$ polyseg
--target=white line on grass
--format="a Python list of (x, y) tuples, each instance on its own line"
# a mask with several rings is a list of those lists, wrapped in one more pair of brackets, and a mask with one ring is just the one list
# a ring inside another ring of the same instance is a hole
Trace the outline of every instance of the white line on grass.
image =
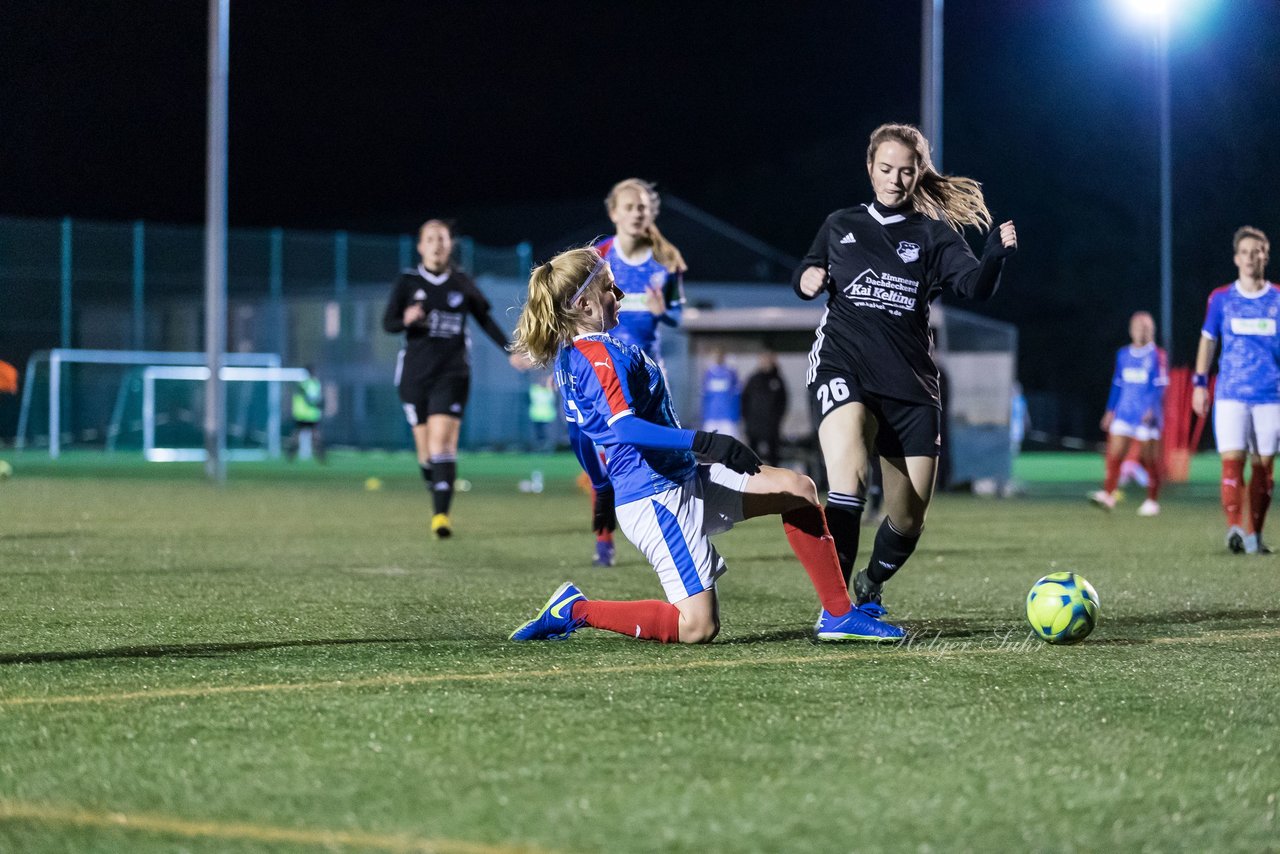
[[(1048, 648), (1039, 642), (1029, 643), (1010, 635), (974, 640), (949, 640), (943, 637), (916, 639), (902, 646), (862, 645), (857, 650), (808, 655), (752, 659), (709, 659), (589, 668), (557, 668), (521, 671), (508, 670), (477, 673), (403, 674), (355, 679), (289, 683), (207, 686), (72, 695), (11, 697), (0, 699), (0, 708), (36, 705), (43, 706), (173, 699), (202, 698), (236, 694), (353, 689), (376, 687), (400, 687), (451, 682), (456, 683), (500, 681), (586, 675), (603, 675), (760, 666), (807, 664), (826, 665), (834, 661), (845, 661), (882, 656), (942, 657), (962, 655), (1028, 652)], [(1165, 644), (1192, 644), (1280, 638), (1280, 630), (1251, 630), (1212, 631), (1190, 636), (1153, 638), (1149, 642)]]
[(192, 820), (158, 814), (94, 810), (72, 806), (61, 806), (0, 799), (0, 821), (30, 821), (48, 824), (120, 829), (188, 838), (208, 838), (224, 840), (243, 840), (262, 843), (288, 843), (329, 848), (354, 848), (412, 854), (541, 854), (545, 850), (524, 845), (493, 845), (457, 840), (417, 837), (406, 834), (384, 834), (354, 831), (296, 828), (249, 823), (208, 820)]

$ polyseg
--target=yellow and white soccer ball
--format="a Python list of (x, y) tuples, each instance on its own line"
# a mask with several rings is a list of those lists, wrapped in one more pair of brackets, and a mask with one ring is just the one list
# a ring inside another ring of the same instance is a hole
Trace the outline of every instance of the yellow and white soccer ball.
[(1052, 573), (1038, 580), (1031, 589), (1026, 599), (1026, 614), (1033, 631), (1042, 639), (1053, 644), (1072, 644), (1081, 641), (1091, 633), (1095, 626), (1099, 612), (1099, 600), (1096, 592), (1089, 582), (1075, 573), (1063, 571)]
[(12, 466), (8, 461), (0, 460), (0, 480), (5, 480), (11, 478), (13, 474), (13, 470)]

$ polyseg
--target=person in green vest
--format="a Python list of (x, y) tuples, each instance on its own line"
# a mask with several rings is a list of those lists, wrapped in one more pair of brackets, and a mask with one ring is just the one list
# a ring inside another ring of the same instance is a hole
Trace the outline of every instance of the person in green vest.
[(291, 461), (300, 455), (305, 459), (313, 456), (322, 463), (326, 460), (320, 424), (323, 413), (323, 388), (312, 367), (307, 365), (308, 377), (297, 384), (292, 397), (292, 412), (294, 423), (294, 429), (287, 443), (286, 450), (287, 457)]
[(549, 374), (539, 380), (535, 379), (529, 386), (529, 403), (528, 412), (532, 433), (532, 450), (546, 452), (554, 449), (554, 439), (551, 435), (551, 427), (557, 416), (557, 396), (553, 386), (553, 380)]

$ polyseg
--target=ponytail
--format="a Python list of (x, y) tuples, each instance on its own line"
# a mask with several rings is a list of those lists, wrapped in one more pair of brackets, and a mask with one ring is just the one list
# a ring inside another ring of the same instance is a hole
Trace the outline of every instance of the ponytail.
[(656, 225), (651, 224), (647, 232), (652, 248), (654, 259), (671, 273), (682, 273), (687, 270), (687, 266), (679, 249), (662, 235)]
[[(680, 250), (666, 238), (652, 222), (647, 230), (647, 237), (653, 252), (654, 259), (671, 273), (683, 273), (688, 269)], [(632, 190), (647, 197), (652, 211), (652, 218), (656, 221), (662, 201), (654, 183), (638, 178), (629, 178), (616, 183), (605, 198), (606, 211), (612, 212), (616, 205), (619, 193), (626, 190)]]
[(583, 319), (583, 312), (573, 301), (574, 295), (588, 279), (601, 259), (592, 247), (568, 250), (532, 270), (529, 280), (528, 297), (518, 319), (511, 351), (526, 357), (536, 366), (546, 367), (554, 360), (560, 348), (575, 336)]

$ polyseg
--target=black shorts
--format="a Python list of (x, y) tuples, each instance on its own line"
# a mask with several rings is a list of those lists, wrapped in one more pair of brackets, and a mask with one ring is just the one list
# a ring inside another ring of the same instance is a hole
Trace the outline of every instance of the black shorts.
[(874, 394), (863, 389), (856, 379), (845, 373), (819, 370), (814, 381), (808, 387), (813, 423), (817, 426), (831, 412), (843, 405), (855, 402), (862, 403), (877, 423), (875, 443), (877, 453), (883, 457), (903, 458), (916, 456), (937, 457), (940, 452), (941, 409), (932, 404), (906, 401)]
[(470, 373), (452, 373), (415, 381), (402, 381), (398, 388), (406, 417), (411, 426), (425, 424), (428, 417), (434, 415), (449, 415), (462, 419), (469, 395)]

